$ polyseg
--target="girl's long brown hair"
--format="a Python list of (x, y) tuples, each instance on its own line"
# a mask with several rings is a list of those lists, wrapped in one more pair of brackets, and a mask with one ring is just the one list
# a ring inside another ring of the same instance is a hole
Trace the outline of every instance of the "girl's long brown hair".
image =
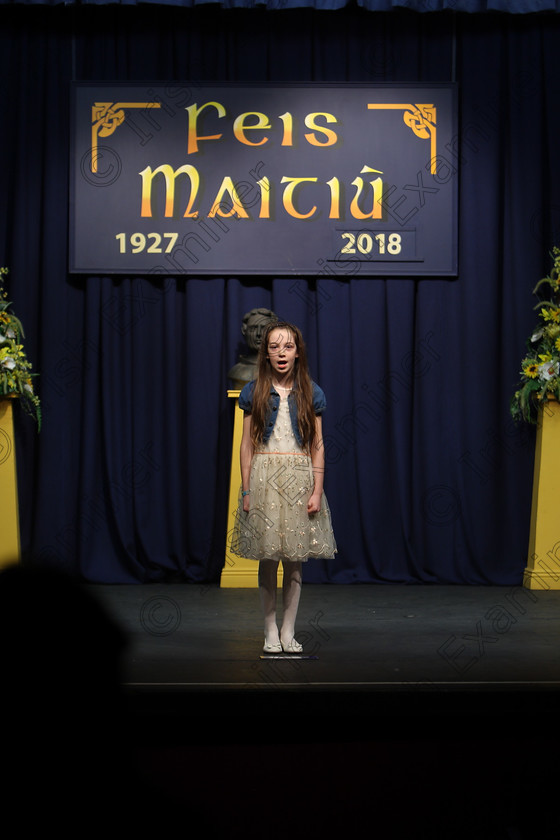
[(307, 353), (302, 334), (297, 326), (283, 322), (273, 322), (268, 326), (260, 344), (257, 363), (257, 376), (253, 394), (252, 409), (251, 437), (254, 446), (260, 445), (263, 440), (264, 431), (270, 408), (270, 391), (273, 379), (271, 366), (268, 356), (268, 343), (271, 332), (277, 329), (282, 329), (292, 334), (298, 353), (294, 368), (293, 394), (296, 401), (299, 432), (305, 449), (311, 450), (315, 434), (315, 413), (313, 407), (313, 387), (308, 368)]

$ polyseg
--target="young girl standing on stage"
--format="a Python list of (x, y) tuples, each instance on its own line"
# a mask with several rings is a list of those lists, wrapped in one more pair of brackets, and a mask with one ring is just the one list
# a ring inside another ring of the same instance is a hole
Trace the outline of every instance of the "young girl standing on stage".
[[(336, 549), (328, 503), (323, 492), (324, 458), (321, 415), (326, 406), (325, 393), (310, 379), (305, 346), (300, 330), (295, 325), (280, 322), (269, 325), (259, 348), (257, 378), (244, 387), (239, 398), (239, 405), (244, 412), (243, 432), (240, 452), (242, 483), (242, 495), (232, 550), (241, 556), (260, 561), (258, 574), (259, 592), (264, 618), (264, 653), (301, 653), (303, 647), (295, 638), (295, 625), (302, 583), (302, 562), (310, 559), (333, 559)], [(276, 620), (278, 562), (283, 563), (283, 612), (280, 632)]]

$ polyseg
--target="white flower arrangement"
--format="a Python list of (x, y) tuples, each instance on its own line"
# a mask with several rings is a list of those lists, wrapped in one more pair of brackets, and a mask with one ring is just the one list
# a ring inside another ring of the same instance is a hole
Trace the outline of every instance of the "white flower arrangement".
[(536, 424), (543, 401), (552, 400), (560, 401), (560, 248), (555, 245), (551, 254), (553, 265), (549, 275), (538, 282), (534, 290), (535, 295), (547, 286), (547, 299), (539, 301), (535, 308), (539, 311), (541, 323), (533, 332), (527, 344), (527, 353), (521, 364), (521, 380), (513, 396), (510, 407), (513, 418)]
[(19, 396), (23, 407), (36, 421), (40, 430), (42, 417), (40, 400), (34, 390), (33, 381), (36, 374), (31, 373), (32, 366), (27, 357), (21, 340), (25, 337), (21, 322), (11, 310), (11, 304), (7, 299), (7, 294), (4, 288), (4, 278), (9, 269), (1, 267), (0, 272), (0, 397)]

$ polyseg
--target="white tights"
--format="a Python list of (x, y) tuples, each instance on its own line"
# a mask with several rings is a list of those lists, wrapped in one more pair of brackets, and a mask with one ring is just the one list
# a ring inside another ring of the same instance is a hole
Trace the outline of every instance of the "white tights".
[(283, 644), (289, 644), (294, 637), (296, 621), (302, 585), (302, 562), (283, 562), (283, 610), (281, 630), (279, 634), (276, 618), (278, 561), (268, 560), (262, 560), (259, 564), (258, 578), (260, 599), (264, 620), (265, 643), (276, 644), (281, 640)]

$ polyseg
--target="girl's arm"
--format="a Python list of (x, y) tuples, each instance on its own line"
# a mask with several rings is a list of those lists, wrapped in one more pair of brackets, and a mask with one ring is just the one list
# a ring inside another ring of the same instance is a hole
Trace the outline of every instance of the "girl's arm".
[(311, 495), (308, 501), (307, 509), (308, 515), (319, 512), (321, 505), (321, 499), (323, 492), (324, 472), (325, 464), (324, 447), (322, 433), (322, 421), (320, 416), (317, 416), (315, 423), (315, 436), (312, 447), (311, 454), (312, 467), (314, 479), (314, 487)]
[[(241, 444), (240, 449), (240, 460), (242, 484), (242, 491), (250, 491), (250, 475), (251, 463), (253, 455), (253, 444), (251, 440), (251, 414), (244, 414), (243, 427)], [(243, 497), (243, 510), (249, 512), (249, 494)]]

